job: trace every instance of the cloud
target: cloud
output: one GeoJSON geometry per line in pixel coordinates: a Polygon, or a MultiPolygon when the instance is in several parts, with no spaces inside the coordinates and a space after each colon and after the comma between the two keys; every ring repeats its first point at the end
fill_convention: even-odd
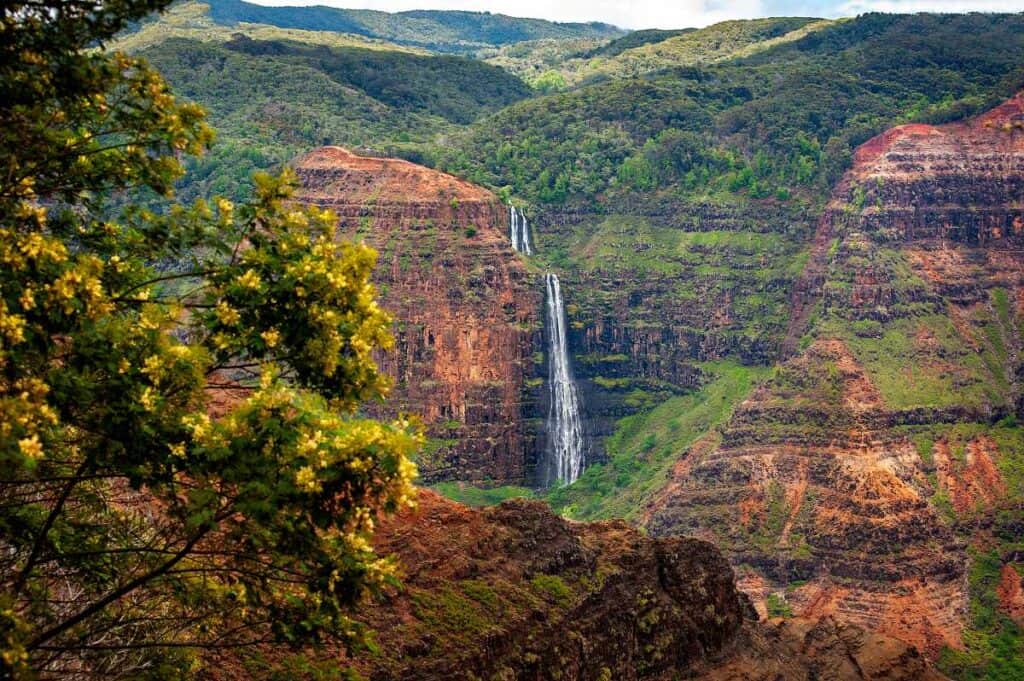
{"type": "Polygon", "coordinates": [[[840,5],[842,15],[854,15],[872,11],[898,13],[935,12],[942,13],[987,12],[1018,12],[1024,10],[1024,0],[848,0],[840,5]]]}

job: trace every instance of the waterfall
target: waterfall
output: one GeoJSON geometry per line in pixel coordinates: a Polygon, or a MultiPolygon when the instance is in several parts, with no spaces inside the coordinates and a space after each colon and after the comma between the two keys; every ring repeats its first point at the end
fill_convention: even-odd
{"type": "Polygon", "coordinates": [[[528,255],[532,255],[533,251],[530,242],[528,225],[525,216],[512,205],[510,203],[510,238],[513,249],[528,255]]]}
{"type": "Polygon", "coordinates": [[[584,465],[583,436],[577,389],[573,380],[568,354],[566,330],[566,318],[559,280],[556,275],[549,273],[546,277],[549,381],[550,403],[546,426],[548,436],[547,459],[542,482],[547,486],[558,482],[568,484],[576,480],[582,472],[584,465]]]}

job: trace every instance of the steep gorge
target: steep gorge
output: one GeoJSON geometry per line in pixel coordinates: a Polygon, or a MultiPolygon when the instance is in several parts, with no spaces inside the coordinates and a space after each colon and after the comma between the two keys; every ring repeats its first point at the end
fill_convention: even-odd
{"type": "MultiPolygon", "coordinates": [[[[973,555],[1000,549],[1015,526],[1013,500],[1023,498],[1024,441],[1010,420],[1020,411],[1024,149],[1020,97],[983,116],[957,125],[899,127],[864,144],[822,214],[806,265],[796,246],[809,235],[807,212],[768,202],[758,209],[648,201],[611,217],[548,211],[535,237],[541,262],[558,268],[569,287],[567,336],[586,406],[587,429],[598,444],[617,419],[709,381],[721,360],[766,365],[781,346],[787,358],[712,437],[702,438],[678,458],[664,487],[649,497],[638,518],[656,537],[689,533],[720,545],[761,613],[833,618],[907,641],[936,659],[943,648],[962,649],[970,623],[973,555]]],[[[304,187],[299,199],[338,210],[341,233],[364,239],[382,252],[377,279],[385,306],[396,314],[398,348],[381,362],[397,379],[395,408],[425,414],[433,439],[422,464],[427,481],[450,478],[491,483],[533,482],[544,431],[543,365],[535,358],[544,341],[544,288],[509,244],[511,211],[479,187],[400,161],[360,158],[333,147],[308,154],[295,165],[304,187]]],[[[1004,551],[1000,597],[1014,614],[1020,589],[1009,575],[1016,559],[1004,551]]]]}

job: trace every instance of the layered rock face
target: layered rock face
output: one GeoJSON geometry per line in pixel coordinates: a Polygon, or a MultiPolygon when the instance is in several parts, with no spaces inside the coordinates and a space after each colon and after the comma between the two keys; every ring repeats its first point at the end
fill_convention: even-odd
{"type": "Polygon", "coordinates": [[[928,502],[933,493],[919,455],[908,439],[891,432],[891,415],[886,413],[876,390],[841,340],[818,341],[742,403],[729,424],[717,449],[705,452],[696,447],[676,465],[672,480],[647,511],[646,526],[656,535],[695,533],[717,542],[738,567],[741,583],[762,607],[769,595],[788,585],[798,585],[783,596],[795,614],[806,616],[832,615],[904,639],[929,652],[960,643],[961,619],[966,610],[963,545],[928,502]]]}
{"type": "Polygon", "coordinates": [[[395,386],[384,407],[369,407],[384,416],[407,411],[423,417],[430,437],[427,450],[418,462],[425,481],[456,477],[468,480],[521,483],[531,478],[537,448],[535,430],[525,418],[535,411],[527,381],[538,371],[532,356],[540,348],[542,291],[507,242],[508,212],[492,193],[457,178],[400,160],[361,157],[339,147],[323,147],[300,158],[293,164],[301,185],[296,200],[332,209],[339,215],[338,237],[365,241],[380,253],[374,277],[383,307],[394,316],[396,347],[379,358],[381,370],[395,379],[395,386]]]}
{"type": "Polygon", "coordinates": [[[880,680],[903,681],[943,681],[947,678],[931,668],[917,650],[895,639],[866,631],[858,627],[842,623],[831,617],[824,617],[816,620],[804,619],[777,620],[746,628],[733,646],[735,652],[695,678],[707,681],[870,681],[880,680]]]}
{"type": "MultiPolygon", "coordinates": [[[[963,528],[991,526],[993,517],[1021,497],[1019,429],[1006,419],[1020,411],[1021,314],[1024,307],[1024,100],[1020,96],[982,116],[962,123],[939,126],[912,125],[895,128],[861,146],[821,219],[810,259],[794,290],[791,321],[783,348],[791,358],[733,414],[717,449],[691,451],[677,463],[671,480],[646,511],[646,523],[654,534],[696,533],[718,541],[739,571],[742,586],[764,607],[807,616],[828,615],[896,636],[935,656],[943,646],[960,647],[967,614],[968,541],[987,551],[999,541],[963,528]]],[[[1005,602],[1013,603],[1013,579],[1007,579],[1005,602]]]]}

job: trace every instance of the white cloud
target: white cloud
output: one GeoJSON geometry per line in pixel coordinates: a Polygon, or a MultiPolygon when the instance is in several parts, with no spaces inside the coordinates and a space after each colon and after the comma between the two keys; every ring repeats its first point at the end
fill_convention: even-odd
{"type": "Polygon", "coordinates": [[[841,15],[853,15],[872,11],[898,13],[933,12],[948,13],[983,12],[1018,12],[1024,10],[1024,0],[849,0],[839,5],[841,15]]]}

